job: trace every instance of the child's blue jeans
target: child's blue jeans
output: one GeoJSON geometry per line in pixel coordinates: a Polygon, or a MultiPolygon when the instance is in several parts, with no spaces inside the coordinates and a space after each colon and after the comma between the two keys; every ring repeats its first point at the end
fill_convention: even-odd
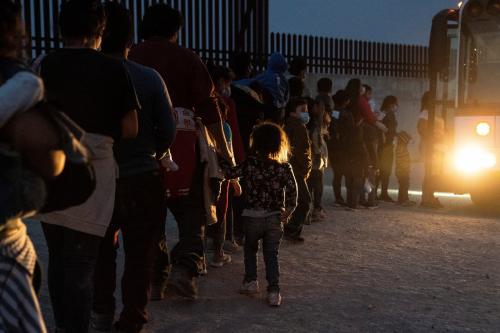
{"type": "Polygon", "coordinates": [[[259,244],[259,240],[262,239],[263,253],[266,270],[266,279],[268,283],[267,291],[279,291],[279,266],[278,257],[279,249],[283,233],[283,225],[278,214],[270,217],[263,218],[243,217],[243,224],[245,236],[244,254],[245,272],[245,282],[257,280],[257,255],[259,244]]]}

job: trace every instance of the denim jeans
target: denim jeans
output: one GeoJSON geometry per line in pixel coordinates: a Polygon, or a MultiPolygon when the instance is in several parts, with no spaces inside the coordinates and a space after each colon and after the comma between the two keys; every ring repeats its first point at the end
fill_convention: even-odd
{"type": "Polygon", "coordinates": [[[324,184],[323,183],[323,177],[324,173],[323,170],[312,170],[310,176],[308,180],[308,185],[310,193],[312,197],[313,205],[314,209],[322,209],[322,201],[324,184]]]}
{"type": "Polygon", "coordinates": [[[92,305],[93,277],[99,248],[102,238],[100,237],[76,231],[60,226],[42,223],[43,230],[49,251],[48,280],[49,291],[56,325],[67,332],[84,333],[88,332],[92,305]]]}
{"type": "Polygon", "coordinates": [[[296,237],[300,236],[304,225],[308,218],[311,210],[311,196],[307,184],[307,182],[304,178],[298,177],[296,179],[297,185],[298,197],[297,206],[291,218],[289,223],[285,227],[286,234],[291,236],[296,237]]]}
{"type": "Polygon", "coordinates": [[[213,244],[214,252],[220,256],[223,252],[223,246],[226,238],[228,205],[229,197],[229,189],[230,185],[228,181],[223,181],[221,188],[221,192],[217,206],[217,218],[218,222],[214,225],[208,226],[207,231],[207,235],[213,239],[213,244]]]}
{"type": "Polygon", "coordinates": [[[113,295],[116,287],[116,261],[118,245],[118,234],[121,230],[125,255],[125,267],[122,279],[122,295],[123,307],[118,324],[121,330],[129,332],[139,332],[148,319],[146,308],[150,294],[150,286],[154,257],[154,250],[158,243],[160,232],[165,222],[166,212],[164,189],[158,171],[141,174],[119,179],[117,185],[115,207],[111,223],[101,244],[95,276],[93,309],[96,313],[114,315],[115,311],[115,299],[113,295]]]}
{"type": "Polygon", "coordinates": [[[245,282],[257,280],[257,255],[259,244],[259,240],[262,239],[263,253],[266,270],[266,279],[268,283],[268,291],[279,291],[279,264],[278,257],[279,249],[283,233],[283,226],[278,215],[265,218],[257,218],[243,217],[245,238],[244,252],[245,274],[245,282]]]}

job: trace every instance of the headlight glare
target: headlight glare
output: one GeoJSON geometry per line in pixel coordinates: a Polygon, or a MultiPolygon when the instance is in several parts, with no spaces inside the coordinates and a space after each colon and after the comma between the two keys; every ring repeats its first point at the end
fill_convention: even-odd
{"type": "Polygon", "coordinates": [[[481,122],[476,125],[476,134],[480,136],[487,136],[490,134],[491,130],[491,126],[486,122],[481,122]]]}
{"type": "Polygon", "coordinates": [[[477,147],[465,147],[465,148],[458,150],[455,155],[455,166],[457,170],[469,173],[473,173],[492,168],[497,164],[497,160],[495,154],[489,152],[477,147]]]}

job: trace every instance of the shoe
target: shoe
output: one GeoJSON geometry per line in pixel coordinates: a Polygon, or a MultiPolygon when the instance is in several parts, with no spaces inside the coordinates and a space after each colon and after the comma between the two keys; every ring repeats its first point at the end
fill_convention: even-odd
{"type": "Polygon", "coordinates": [[[114,314],[99,314],[92,311],[91,316],[90,322],[90,326],[95,330],[104,332],[108,332],[112,330],[113,326],[114,318],[114,314]]]}
{"type": "Polygon", "coordinates": [[[238,244],[234,241],[225,240],[223,247],[224,252],[231,253],[232,253],[236,252],[239,248],[238,244]]]}
{"type": "Polygon", "coordinates": [[[374,210],[379,208],[379,206],[377,205],[363,205],[363,208],[369,210],[374,210]]]}
{"type": "Polygon", "coordinates": [[[382,195],[377,199],[380,201],[391,203],[393,203],[396,201],[392,199],[389,195],[385,194],[386,195],[382,195]]]}
{"type": "Polygon", "coordinates": [[[424,208],[437,209],[441,209],[445,207],[440,203],[439,199],[435,198],[433,199],[435,200],[427,201],[422,201],[420,205],[420,206],[424,208]]]}
{"type": "Polygon", "coordinates": [[[230,255],[223,253],[221,255],[219,254],[214,254],[212,261],[210,262],[210,266],[215,268],[219,268],[222,267],[227,264],[231,263],[232,259],[230,255]]]}
{"type": "Polygon", "coordinates": [[[252,281],[246,282],[244,281],[240,287],[239,292],[241,294],[250,295],[259,293],[259,285],[257,280],[252,281]]]}
{"type": "Polygon", "coordinates": [[[403,207],[411,207],[416,205],[416,202],[409,200],[403,202],[397,203],[403,207]]]}
{"type": "Polygon", "coordinates": [[[268,292],[267,297],[267,301],[270,307],[278,307],[280,306],[282,302],[282,298],[279,292],[268,292]]]}
{"type": "Polygon", "coordinates": [[[289,235],[285,234],[284,238],[289,241],[295,242],[297,243],[301,243],[305,241],[305,238],[299,235],[297,236],[293,235],[289,235]]]}
{"type": "Polygon", "coordinates": [[[166,291],[167,295],[175,296],[192,300],[197,300],[198,292],[195,278],[192,274],[182,267],[177,266],[173,266],[171,273],[167,282],[166,291]]]}

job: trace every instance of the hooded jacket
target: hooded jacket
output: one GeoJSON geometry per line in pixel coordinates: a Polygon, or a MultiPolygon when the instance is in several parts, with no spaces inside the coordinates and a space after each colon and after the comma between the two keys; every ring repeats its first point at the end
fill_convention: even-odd
{"type": "Polygon", "coordinates": [[[267,69],[264,73],[260,74],[253,79],[249,79],[238,81],[239,84],[245,85],[249,86],[253,81],[257,81],[268,93],[273,106],[280,109],[286,107],[289,99],[289,91],[288,82],[285,76],[288,66],[287,62],[283,55],[279,53],[272,53],[268,61],[267,69]]]}

